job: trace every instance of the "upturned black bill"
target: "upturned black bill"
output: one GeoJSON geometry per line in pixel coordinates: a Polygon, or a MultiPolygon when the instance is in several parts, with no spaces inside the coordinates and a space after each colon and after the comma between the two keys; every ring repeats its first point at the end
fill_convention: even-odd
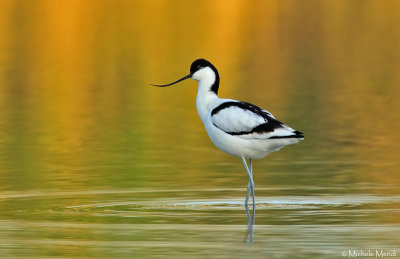
{"type": "Polygon", "coordinates": [[[161,85],[151,84],[151,85],[159,87],[164,87],[172,85],[187,79],[191,78],[192,74],[192,73],[174,82],[169,84],[161,85]]]}

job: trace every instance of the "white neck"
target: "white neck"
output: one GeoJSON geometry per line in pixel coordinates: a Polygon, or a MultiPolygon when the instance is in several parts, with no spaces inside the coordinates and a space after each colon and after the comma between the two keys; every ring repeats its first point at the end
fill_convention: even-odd
{"type": "Polygon", "coordinates": [[[196,105],[197,111],[203,123],[205,123],[207,116],[217,100],[219,99],[217,95],[213,92],[210,90],[211,86],[214,82],[214,79],[213,81],[207,80],[201,80],[199,81],[198,82],[198,91],[196,101],[196,105]]]}

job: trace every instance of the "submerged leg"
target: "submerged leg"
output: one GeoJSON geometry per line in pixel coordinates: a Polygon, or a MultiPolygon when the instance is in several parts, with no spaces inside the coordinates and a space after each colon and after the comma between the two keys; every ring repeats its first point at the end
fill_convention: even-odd
{"type": "Polygon", "coordinates": [[[254,184],[252,174],[252,161],[251,157],[249,160],[250,166],[251,169],[248,168],[246,161],[244,157],[242,157],[242,160],[245,167],[246,172],[249,178],[249,184],[248,182],[246,197],[245,206],[248,206],[248,201],[250,193],[250,191],[252,192],[253,208],[255,205],[255,201],[254,188],[254,184]]]}

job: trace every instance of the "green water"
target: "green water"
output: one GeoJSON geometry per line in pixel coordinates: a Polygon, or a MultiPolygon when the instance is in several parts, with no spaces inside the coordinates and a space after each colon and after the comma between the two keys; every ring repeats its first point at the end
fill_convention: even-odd
{"type": "Polygon", "coordinates": [[[2,0],[0,7],[0,258],[323,258],[343,258],[358,252],[391,253],[389,258],[400,257],[400,114],[400,30],[400,3],[396,1],[155,1],[40,1],[2,0]],[[240,159],[224,154],[212,145],[195,110],[196,82],[188,80],[166,89],[151,87],[149,83],[167,83],[186,75],[193,60],[200,57],[208,59],[218,68],[221,76],[220,97],[247,101],[267,109],[279,119],[305,134],[305,140],[253,163],[257,205],[253,225],[243,205],[248,180],[240,159]]]}

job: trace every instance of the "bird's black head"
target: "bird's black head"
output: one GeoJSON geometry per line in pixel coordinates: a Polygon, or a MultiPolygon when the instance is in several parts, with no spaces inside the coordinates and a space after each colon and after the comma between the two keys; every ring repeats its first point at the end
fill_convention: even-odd
{"type": "Polygon", "coordinates": [[[190,68],[190,72],[192,75],[196,73],[198,71],[204,68],[208,67],[214,71],[215,75],[215,81],[211,87],[210,90],[216,94],[218,94],[218,91],[220,80],[219,74],[216,68],[208,61],[204,59],[197,59],[192,63],[190,68]]]}
{"type": "Polygon", "coordinates": [[[194,73],[203,68],[209,66],[209,67],[213,67],[213,65],[208,61],[204,59],[196,59],[191,65],[190,69],[190,73],[194,74],[194,73]]]}

